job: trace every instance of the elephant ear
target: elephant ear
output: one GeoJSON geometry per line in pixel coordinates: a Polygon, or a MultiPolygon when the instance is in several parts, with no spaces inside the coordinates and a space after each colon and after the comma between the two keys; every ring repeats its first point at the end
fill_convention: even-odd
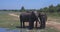
{"type": "Polygon", "coordinates": [[[34,11],[35,14],[38,18],[38,14],[37,11],[34,11]]]}
{"type": "Polygon", "coordinates": [[[43,12],[41,12],[41,16],[42,14],[45,18],[45,21],[47,21],[47,14],[43,12]]]}
{"type": "Polygon", "coordinates": [[[39,23],[40,22],[40,18],[38,16],[38,12],[36,11],[34,11],[35,15],[38,19],[39,23]]]}

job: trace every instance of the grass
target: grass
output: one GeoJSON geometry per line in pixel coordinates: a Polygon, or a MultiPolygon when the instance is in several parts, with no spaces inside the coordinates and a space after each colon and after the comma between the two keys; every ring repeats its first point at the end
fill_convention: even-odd
{"type": "MultiPolygon", "coordinates": [[[[3,12],[5,11],[1,12],[0,10],[0,28],[12,28],[13,29],[17,27],[15,26],[20,26],[20,23],[18,18],[16,17],[14,17],[7,14],[9,13],[14,13],[18,15],[19,15],[19,12],[3,12]]],[[[60,32],[58,30],[52,29],[50,28],[52,27],[47,27],[46,29],[41,32],[46,32],[44,31],[49,32],[60,32]]],[[[54,14],[50,14],[49,18],[50,17],[55,15],[54,14]]],[[[57,16],[56,16],[53,18],[58,17],[59,19],[60,15],[59,17],[57,16]]],[[[57,14],[56,13],[56,15],[57,15],[57,14]]]]}
{"type": "Polygon", "coordinates": [[[48,18],[51,18],[52,20],[55,19],[56,21],[54,22],[60,22],[60,13],[47,13],[48,18]]]}
{"type": "Polygon", "coordinates": [[[6,12],[1,12],[0,15],[0,27],[10,28],[11,27],[15,27],[20,25],[19,19],[15,17],[8,15],[8,13],[6,12]]]}
{"type": "Polygon", "coordinates": [[[54,13],[48,13],[46,14],[50,17],[59,18],[60,17],[60,13],[56,13],[58,12],[54,13]]]}

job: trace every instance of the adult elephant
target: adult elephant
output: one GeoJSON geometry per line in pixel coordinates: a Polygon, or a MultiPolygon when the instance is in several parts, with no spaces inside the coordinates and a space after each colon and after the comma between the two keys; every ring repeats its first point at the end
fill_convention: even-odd
{"type": "MultiPolygon", "coordinates": [[[[44,29],[46,25],[47,18],[47,14],[43,12],[38,12],[36,11],[34,12],[37,18],[41,25],[39,25],[41,26],[36,28],[44,29]]],[[[37,21],[36,22],[37,24],[37,21]]]]}
{"type": "Polygon", "coordinates": [[[40,12],[38,17],[39,17],[41,25],[40,26],[41,29],[44,29],[46,25],[47,18],[47,14],[42,12],[40,12]]]}
{"type": "MultiPolygon", "coordinates": [[[[29,27],[30,29],[33,28],[34,24],[33,26],[35,20],[36,22],[37,23],[37,21],[39,21],[41,25],[40,24],[40,28],[45,28],[45,26],[47,19],[47,15],[44,13],[38,12],[38,13],[35,11],[31,11],[33,12],[28,12],[20,14],[20,20],[21,26],[22,28],[22,24],[23,22],[23,27],[25,27],[24,24],[24,22],[29,21],[29,27]]],[[[36,23],[36,26],[38,25],[36,23]]]]}
{"type": "Polygon", "coordinates": [[[34,27],[34,21],[38,21],[37,16],[36,16],[36,13],[34,13],[34,11],[31,12],[25,12],[25,13],[22,13],[20,14],[20,23],[21,23],[21,27],[22,27],[22,25],[23,25],[23,28],[25,28],[25,26],[24,26],[24,22],[29,21],[29,29],[32,29],[34,27]],[[22,24],[23,23],[23,24],[22,24]]]}

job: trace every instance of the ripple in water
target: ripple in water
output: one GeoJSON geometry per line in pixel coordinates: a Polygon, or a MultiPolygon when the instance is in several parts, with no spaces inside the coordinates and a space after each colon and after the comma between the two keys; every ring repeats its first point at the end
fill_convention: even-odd
{"type": "Polygon", "coordinates": [[[40,32],[44,30],[35,29],[31,30],[25,29],[12,29],[12,30],[8,28],[0,28],[0,32],[40,32]]]}

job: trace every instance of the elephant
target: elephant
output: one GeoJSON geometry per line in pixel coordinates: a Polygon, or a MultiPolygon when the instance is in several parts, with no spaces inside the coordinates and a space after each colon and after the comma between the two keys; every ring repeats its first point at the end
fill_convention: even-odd
{"type": "Polygon", "coordinates": [[[36,27],[37,25],[37,21],[39,21],[41,25],[40,24],[40,28],[45,28],[46,23],[47,19],[47,17],[46,13],[37,12],[35,11],[31,11],[33,12],[28,12],[22,13],[20,14],[20,18],[21,28],[22,26],[22,22],[23,24],[23,28],[25,28],[24,23],[24,22],[29,21],[29,29],[32,29],[34,25],[33,26],[35,20],[36,22],[36,27]]]}
{"type": "Polygon", "coordinates": [[[22,13],[20,14],[20,18],[21,28],[22,26],[22,22],[23,24],[23,28],[25,28],[24,23],[25,22],[29,21],[29,29],[32,29],[34,25],[34,21],[38,21],[38,20],[34,12],[32,11],[33,12],[28,12],[22,13]]]}
{"type": "Polygon", "coordinates": [[[40,28],[43,29],[46,27],[47,15],[48,14],[42,12],[38,14],[40,15],[38,16],[40,20],[40,24],[41,22],[40,28]]]}

